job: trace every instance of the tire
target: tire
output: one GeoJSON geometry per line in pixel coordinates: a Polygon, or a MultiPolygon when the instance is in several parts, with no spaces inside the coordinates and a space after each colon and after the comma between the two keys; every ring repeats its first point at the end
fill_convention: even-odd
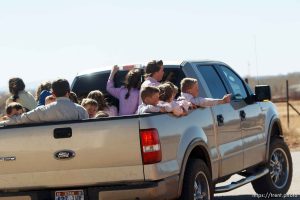
{"type": "Polygon", "coordinates": [[[213,198],[213,191],[211,174],[205,162],[200,159],[190,159],[187,164],[187,165],[184,176],[182,191],[180,199],[183,200],[212,200],[213,198]]]}
{"type": "Polygon", "coordinates": [[[291,155],[288,147],[283,139],[274,138],[270,145],[268,162],[266,164],[270,171],[269,173],[262,177],[252,182],[252,186],[256,193],[261,194],[271,193],[272,194],[286,194],[291,184],[293,171],[291,155]]]}

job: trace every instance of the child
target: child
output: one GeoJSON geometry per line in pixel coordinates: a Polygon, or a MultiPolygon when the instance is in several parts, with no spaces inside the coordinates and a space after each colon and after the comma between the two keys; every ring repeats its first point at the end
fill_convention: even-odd
{"type": "Polygon", "coordinates": [[[168,83],[161,84],[159,87],[160,93],[159,97],[160,101],[158,105],[161,107],[165,108],[166,112],[171,112],[176,116],[180,116],[184,115],[184,111],[182,107],[175,101],[174,100],[175,97],[177,92],[176,91],[176,86],[171,83],[172,82],[166,82],[168,83]]]}
{"type": "Polygon", "coordinates": [[[84,99],[83,99],[81,104],[87,111],[89,115],[89,118],[95,118],[96,115],[98,110],[98,104],[96,100],[88,98],[84,99]]]}
{"type": "Polygon", "coordinates": [[[88,95],[87,98],[90,98],[96,100],[98,104],[98,111],[103,111],[109,115],[110,116],[117,116],[118,114],[117,108],[114,106],[109,106],[107,102],[104,97],[103,93],[102,92],[98,90],[93,90],[95,91],[91,91],[88,95]]]}
{"type": "Polygon", "coordinates": [[[56,101],[56,97],[52,95],[48,96],[45,98],[45,105],[51,104],[52,103],[56,101]]]}
{"type": "Polygon", "coordinates": [[[74,103],[79,104],[78,98],[76,94],[77,93],[75,93],[71,91],[69,94],[69,99],[74,103]]]}
{"type": "Polygon", "coordinates": [[[192,107],[192,103],[189,102],[183,99],[181,100],[175,100],[177,101],[173,100],[176,98],[178,91],[178,87],[171,82],[169,81],[165,82],[165,83],[170,85],[173,89],[173,99],[172,104],[178,105],[182,108],[184,113],[182,114],[186,115],[190,107],[191,109],[192,107]]]}
{"type": "Polygon", "coordinates": [[[35,97],[38,104],[38,106],[45,105],[45,101],[46,97],[52,95],[51,90],[51,88],[52,86],[50,81],[46,81],[48,82],[44,82],[40,84],[36,91],[36,95],[35,97]]]}
{"type": "Polygon", "coordinates": [[[155,112],[165,112],[165,109],[159,106],[158,107],[159,99],[159,94],[160,90],[156,87],[150,86],[146,86],[141,89],[141,94],[142,104],[138,106],[137,114],[141,114],[155,112]]]}
{"type": "Polygon", "coordinates": [[[24,109],[22,105],[18,103],[14,102],[12,103],[10,103],[6,108],[6,116],[3,116],[0,121],[4,120],[8,120],[10,118],[14,116],[21,115],[24,111],[24,109]]]}
{"type": "Polygon", "coordinates": [[[226,94],[222,99],[218,99],[208,98],[199,97],[199,88],[197,80],[193,78],[184,78],[181,82],[181,95],[178,99],[179,101],[182,100],[186,100],[197,106],[204,107],[211,107],[219,104],[223,104],[230,103],[231,98],[231,94],[226,94]]]}
{"type": "Polygon", "coordinates": [[[115,75],[119,69],[119,67],[118,66],[114,66],[109,77],[106,88],[107,92],[108,92],[113,96],[119,100],[119,115],[128,115],[135,114],[137,110],[139,104],[139,100],[141,81],[141,73],[139,69],[131,69],[127,74],[125,78],[125,85],[119,88],[114,87],[114,82],[113,82],[115,75]]]}

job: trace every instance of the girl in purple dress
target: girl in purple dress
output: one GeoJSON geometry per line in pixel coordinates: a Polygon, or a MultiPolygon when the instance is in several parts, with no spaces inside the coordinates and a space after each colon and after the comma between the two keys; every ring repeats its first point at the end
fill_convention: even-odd
{"type": "Polygon", "coordinates": [[[127,74],[125,78],[125,85],[119,88],[114,87],[114,83],[113,80],[116,73],[119,69],[119,67],[118,66],[114,66],[109,77],[106,88],[107,92],[119,100],[119,116],[126,115],[131,115],[136,113],[139,103],[139,97],[141,82],[141,73],[139,69],[131,69],[127,74]]]}

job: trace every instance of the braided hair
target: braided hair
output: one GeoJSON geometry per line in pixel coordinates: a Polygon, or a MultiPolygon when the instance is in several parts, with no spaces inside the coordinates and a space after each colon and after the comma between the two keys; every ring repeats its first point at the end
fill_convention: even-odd
{"type": "Polygon", "coordinates": [[[13,102],[16,102],[19,97],[19,92],[24,90],[25,89],[25,85],[22,79],[17,77],[15,78],[13,78],[9,79],[9,84],[8,82],[9,88],[9,90],[12,95],[13,102]]]}

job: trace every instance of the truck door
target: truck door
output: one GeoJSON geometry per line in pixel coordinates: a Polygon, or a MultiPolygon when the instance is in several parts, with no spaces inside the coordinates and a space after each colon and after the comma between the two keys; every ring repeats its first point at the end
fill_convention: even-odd
{"type": "Polygon", "coordinates": [[[251,90],[241,78],[232,70],[228,67],[224,65],[219,65],[217,68],[228,89],[233,96],[233,105],[235,106],[239,113],[241,125],[242,136],[244,152],[244,168],[252,166],[264,160],[265,156],[266,142],[265,144],[264,133],[265,115],[262,111],[259,103],[252,100],[251,97],[253,94],[251,90]]]}
{"type": "MultiPolygon", "coordinates": [[[[218,152],[221,160],[219,170],[219,176],[224,176],[233,173],[242,169],[243,167],[243,146],[242,142],[240,121],[239,112],[234,106],[233,104],[224,104],[212,107],[212,112],[214,116],[216,131],[216,143],[218,152]]],[[[196,66],[200,74],[199,78],[200,80],[199,84],[202,84],[205,91],[199,91],[201,97],[219,98],[219,99],[229,92],[225,86],[218,73],[216,69],[213,65],[198,65],[196,66]]]]}

